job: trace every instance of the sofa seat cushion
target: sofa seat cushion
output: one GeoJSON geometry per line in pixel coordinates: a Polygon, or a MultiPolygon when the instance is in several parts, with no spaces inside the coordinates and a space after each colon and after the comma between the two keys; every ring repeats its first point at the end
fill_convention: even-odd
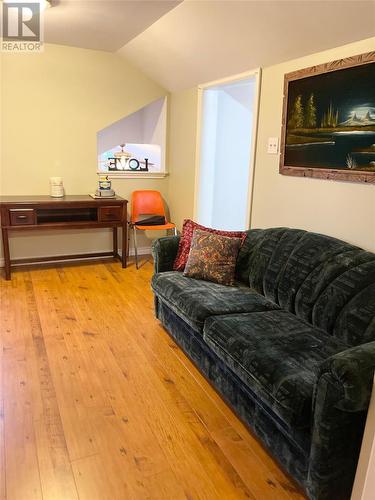
{"type": "Polygon", "coordinates": [[[232,287],[187,277],[179,272],[173,271],[155,274],[152,279],[152,287],[155,293],[175,312],[179,315],[197,332],[202,332],[205,320],[210,316],[234,313],[252,312],[279,309],[277,305],[270,301],[247,286],[232,287]]]}
{"type": "Polygon", "coordinates": [[[262,406],[266,408],[279,424],[289,431],[294,429],[309,429],[311,421],[313,392],[320,364],[331,355],[347,349],[347,345],[286,311],[273,310],[265,312],[256,312],[248,314],[236,314],[211,317],[206,321],[204,329],[204,339],[221,360],[225,362],[232,370],[247,386],[262,406]]]}

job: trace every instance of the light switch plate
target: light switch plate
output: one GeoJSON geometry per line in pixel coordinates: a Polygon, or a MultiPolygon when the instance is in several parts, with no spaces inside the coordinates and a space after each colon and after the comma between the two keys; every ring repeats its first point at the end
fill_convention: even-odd
{"type": "Polygon", "coordinates": [[[278,154],[279,146],[279,141],[278,137],[269,137],[268,140],[267,149],[267,153],[270,154],[278,154]]]}

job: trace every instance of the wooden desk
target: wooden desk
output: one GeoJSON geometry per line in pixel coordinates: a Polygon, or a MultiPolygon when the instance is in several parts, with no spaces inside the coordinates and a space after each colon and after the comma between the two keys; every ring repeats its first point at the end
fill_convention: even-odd
{"type": "Polygon", "coordinates": [[[0,197],[1,226],[3,243],[5,266],[5,276],[8,281],[11,277],[11,264],[20,263],[43,262],[57,260],[112,256],[121,260],[123,269],[127,264],[127,201],[119,197],[108,199],[94,199],[87,195],[75,195],[62,198],[52,198],[48,196],[6,196],[0,197]],[[113,251],[90,254],[67,255],[26,259],[11,260],[9,248],[9,231],[60,229],[86,229],[88,228],[113,228],[113,251]],[[117,227],[122,227],[122,258],[118,253],[117,227]]]}

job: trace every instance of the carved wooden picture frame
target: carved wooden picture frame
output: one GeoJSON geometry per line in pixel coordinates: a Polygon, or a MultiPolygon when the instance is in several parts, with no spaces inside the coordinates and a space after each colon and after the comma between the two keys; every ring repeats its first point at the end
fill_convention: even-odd
{"type": "Polygon", "coordinates": [[[280,164],[279,172],[284,175],[370,183],[375,183],[375,51],[288,73],[284,78],[284,92],[280,164]]]}

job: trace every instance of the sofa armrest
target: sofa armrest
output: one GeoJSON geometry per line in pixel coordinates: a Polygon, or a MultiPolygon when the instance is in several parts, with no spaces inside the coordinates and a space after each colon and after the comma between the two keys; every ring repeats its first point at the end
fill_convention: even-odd
{"type": "Polygon", "coordinates": [[[322,363],[314,393],[311,435],[311,444],[307,482],[306,486],[311,498],[324,500],[334,498],[349,499],[357,464],[372,387],[373,374],[375,366],[375,342],[370,342],[346,350],[330,357],[322,363]]]}
{"type": "Polygon", "coordinates": [[[180,236],[172,236],[168,237],[163,237],[158,239],[153,242],[152,247],[152,253],[154,260],[154,272],[157,273],[168,271],[171,271],[173,268],[173,263],[176,257],[180,240],[180,236]]]}
{"type": "Polygon", "coordinates": [[[372,384],[375,366],[375,341],[353,347],[332,356],[322,363],[320,370],[317,386],[321,377],[325,375],[331,377],[336,384],[340,391],[340,398],[335,402],[335,407],[340,410],[353,412],[367,410],[371,395],[372,384]]]}

